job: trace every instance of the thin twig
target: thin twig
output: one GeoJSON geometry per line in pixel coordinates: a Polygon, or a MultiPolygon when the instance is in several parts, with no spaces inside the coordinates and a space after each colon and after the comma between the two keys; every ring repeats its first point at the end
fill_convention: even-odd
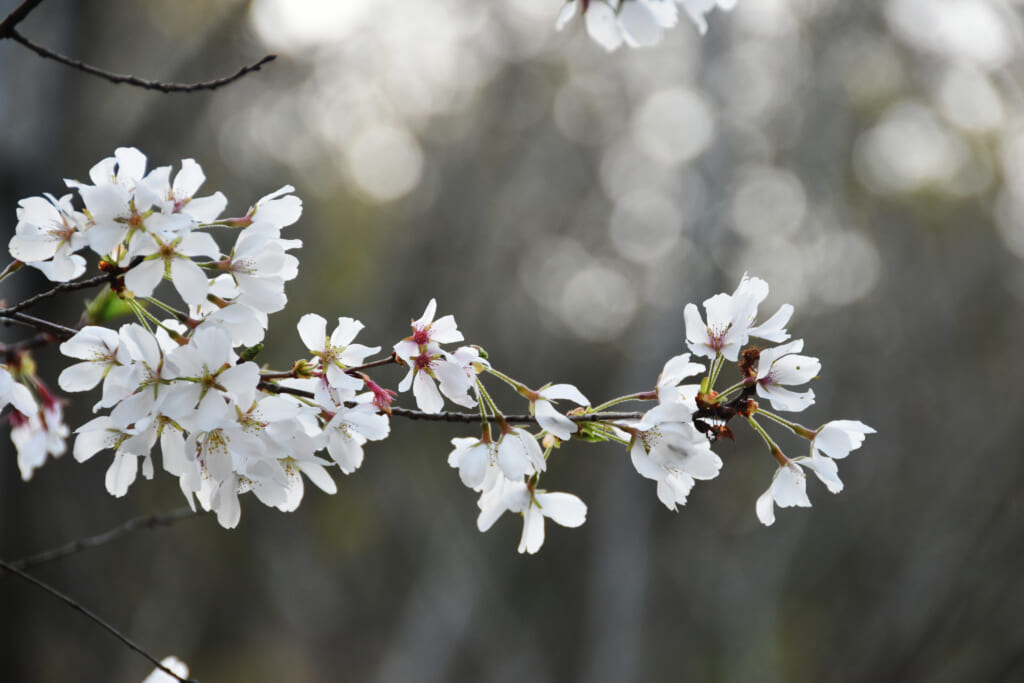
{"type": "Polygon", "coordinates": [[[0,23],[0,39],[10,37],[14,32],[14,27],[27,17],[38,5],[42,4],[43,0],[25,0],[21,4],[7,15],[0,23]]]}
{"type": "Polygon", "coordinates": [[[89,549],[108,544],[122,537],[140,529],[152,529],[159,526],[170,526],[178,521],[201,515],[201,511],[194,511],[187,506],[168,513],[149,515],[130,520],[112,529],[93,536],[75,540],[67,544],[24,558],[10,562],[11,566],[23,570],[32,568],[89,549]]]}
{"type": "Polygon", "coordinates": [[[277,54],[267,54],[255,63],[243,67],[230,76],[210,81],[191,83],[179,83],[145,80],[132,75],[116,74],[55,52],[29,40],[12,27],[4,37],[10,38],[44,58],[51,59],[82,72],[102,78],[114,84],[127,84],[145,89],[154,90],[166,93],[175,92],[192,92],[218,89],[240,79],[250,73],[260,70],[262,66],[276,59],[277,54]]]}
{"type": "Polygon", "coordinates": [[[60,600],[73,609],[81,613],[119,640],[123,644],[136,652],[151,662],[158,668],[182,683],[197,683],[193,679],[183,678],[167,667],[103,619],[73,599],[44,582],[21,570],[10,563],[0,560],[0,568],[8,571],[31,583],[56,598],[60,600]]]}
{"type": "Polygon", "coordinates": [[[347,368],[345,372],[349,374],[354,375],[363,370],[393,364],[400,364],[396,353],[392,351],[392,354],[386,358],[371,362],[358,366],[347,368]]]}
{"type": "MultiPolygon", "coordinates": [[[[447,412],[435,413],[427,413],[415,410],[392,407],[390,411],[393,415],[413,420],[449,422],[454,423],[478,423],[482,421],[482,416],[478,413],[447,412]]],[[[604,412],[599,413],[567,415],[568,419],[576,423],[597,422],[620,420],[640,420],[643,416],[643,412],[604,412]]],[[[524,424],[537,424],[537,418],[532,415],[505,415],[504,420],[509,423],[524,424]]]]}
{"type": "Polygon", "coordinates": [[[0,308],[0,315],[22,311],[40,302],[63,292],[89,288],[94,286],[113,282],[131,268],[127,268],[116,273],[106,273],[83,280],[60,283],[48,290],[27,299],[13,306],[6,308],[0,308]]]}
{"type": "MultiPolygon", "coordinates": [[[[484,419],[479,412],[473,413],[451,412],[429,413],[421,411],[396,407],[391,407],[391,415],[413,420],[458,423],[479,423],[484,419]]],[[[586,414],[572,414],[565,416],[576,423],[613,421],[618,420],[639,420],[643,418],[644,412],[601,412],[586,414]]],[[[271,393],[286,394],[313,399],[315,395],[309,391],[262,381],[258,383],[258,388],[271,393]]],[[[522,424],[537,424],[537,418],[532,415],[505,415],[504,420],[509,423],[522,424]]]]}
{"type": "Polygon", "coordinates": [[[7,312],[6,309],[0,309],[0,318],[42,331],[52,334],[61,339],[68,339],[76,334],[79,330],[54,323],[19,312],[7,312]]]}

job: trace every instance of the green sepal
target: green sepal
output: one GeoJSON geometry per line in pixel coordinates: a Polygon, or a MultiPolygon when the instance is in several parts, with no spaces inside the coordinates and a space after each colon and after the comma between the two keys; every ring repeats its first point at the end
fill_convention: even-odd
{"type": "Polygon", "coordinates": [[[100,324],[121,317],[134,314],[133,308],[112,290],[107,288],[86,304],[85,315],[85,323],[90,324],[100,324]]]}

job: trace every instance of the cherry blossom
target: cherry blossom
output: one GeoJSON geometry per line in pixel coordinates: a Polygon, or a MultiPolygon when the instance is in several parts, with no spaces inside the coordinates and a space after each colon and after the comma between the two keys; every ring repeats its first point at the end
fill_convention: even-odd
{"type": "Polygon", "coordinates": [[[568,384],[556,384],[547,386],[536,392],[536,397],[531,403],[538,422],[541,427],[563,441],[568,441],[577,430],[577,426],[572,420],[558,412],[554,407],[553,401],[561,399],[571,401],[581,406],[589,405],[589,401],[575,386],[568,384]]]}
{"type": "Polygon", "coordinates": [[[760,397],[768,399],[774,409],[797,412],[802,411],[814,403],[814,392],[809,389],[804,392],[796,392],[784,387],[804,384],[814,378],[821,369],[820,361],[816,358],[799,354],[803,347],[803,340],[796,340],[780,346],[765,349],[760,352],[756,382],[757,393],[760,397]]]}
{"type": "Polygon", "coordinates": [[[480,531],[486,532],[505,511],[523,514],[524,522],[522,535],[517,552],[534,554],[542,547],[545,538],[544,525],[545,517],[565,527],[579,527],[585,522],[587,507],[577,496],[566,493],[532,490],[523,482],[505,480],[482,495],[478,504],[481,511],[478,517],[477,524],[480,531]]]}
{"type": "Polygon", "coordinates": [[[12,404],[16,410],[25,415],[30,415],[38,411],[37,405],[30,391],[26,386],[15,380],[8,368],[0,364],[0,412],[9,404],[12,404]]]}
{"type": "Polygon", "coordinates": [[[381,347],[371,347],[351,343],[364,326],[361,322],[347,317],[339,317],[337,326],[328,338],[326,331],[327,321],[321,315],[309,313],[303,316],[298,323],[298,332],[304,344],[321,363],[328,383],[335,388],[358,390],[363,386],[363,380],[346,373],[347,368],[363,364],[366,357],[379,351],[381,347]]]}
{"type": "Polygon", "coordinates": [[[20,200],[17,212],[18,222],[15,232],[9,243],[9,251],[12,256],[41,271],[51,281],[67,282],[81,276],[85,270],[85,258],[74,253],[85,247],[88,241],[84,233],[86,222],[84,215],[74,210],[71,200],[73,195],[68,194],[58,199],[48,193],[41,197],[31,197],[20,200]]]}
{"type": "Polygon", "coordinates": [[[712,452],[708,439],[697,430],[691,422],[690,411],[682,401],[658,404],[645,414],[643,419],[635,425],[629,452],[634,467],[641,476],[656,481],[658,498],[669,509],[676,510],[677,504],[685,504],[689,493],[697,479],[707,480],[717,477],[722,466],[722,460],[712,452]]]}
{"type": "Polygon", "coordinates": [[[774,506],[785,507],[797,506],[802,507],[810,507],[811,503],[806,492],[806,476],[799,465],[792,461],[789,461],[779,467],[775,474],[768,490],[758,498],[755,507],[758,518],[766,526],[770,526],[775,522],[774,506]]]}

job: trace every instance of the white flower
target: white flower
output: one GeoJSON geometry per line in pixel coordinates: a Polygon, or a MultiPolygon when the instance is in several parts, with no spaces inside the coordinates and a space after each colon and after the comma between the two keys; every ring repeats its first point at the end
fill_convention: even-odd
{"type": "Polygon", "coordinates": [[[522,514],[524,519],[524,524],[518,552],[536,553],[541,547],[544,541],[544,518],[547,517],[564,527],[579,527],[585,522],[587,507],[577,496],[566,493],[551,493],[541,490],[533,491],[523,482],[506,480],[483,494],[478,502],[481,511],[478,517],[477,525],[480,531],[487,531],[506,510],[522,514]]]}
{"type": "Polygon", "coordinates": [[[759,278],[750,278],[745,274],[732,295],[723,293],[715,295],[704,302],[707,318],[706,325],[694,304],[688,304],[684,310],[687,342],[691,352],[699,356],[714,358],[720,354],[730,361],[736,362],[740,350],[752,336],[777,342],[784,341],[789,336],[784,328],[792,314],[792,306],[788,304],[781,307],[771,318],[760,325],[755,325],[758,306],[768,295],[768,284],[759,278]]]}
{"type": "Polygon", "coordinates": [[[525,475],[545,470],[546,466],[543,452],[533,435],[525,429],[516,427],[511,429],[503,435],[497,445],[497,463],[506,477],[512,480],[522,480],[525,475]]]}
{"type": "Polygon", "coordinates": [[[276,238],[280,236],[281,229],[295,223],[302,214],[302,203],[300,198],[291,194],[295,189],[290,185],[286,185],[263,197],[249,210],[247,217],[254,232],[263,232],[276,238]]]}
{"type": "Polygon", "coordinates": [[[317,314],[312,313],[302,316],[297,326],[300,337],[306,346],[320,361],[329,385],[335,388],[357,390],[363,386],[363,379],[349,375],[345,372],[348,368],[364,364],[366,357],[379,351],[381,347],[369,347],[359,344],[352,344],[353,339],[364,327],[361,322],[347,317],[339,317],[337,326],[328,338],[326,331],[327,320],[317,314]]]}
{"type": "Polygon", "coordinates": [[[193,197],[205,180],[205,175],[198,163],[192,159],[184,159],[172,185],[170,181],[170,166],[152,170],[135,188],[136,202],[157,206],[160,211],[147,218],[147,226],[151,231],[167,234],[214,222],[227,205],[227,198],[219,191],[210,196],[198,198],[193,197]]]}
{"type": "Polygon", "coordinates": [[[840,493],[844,485],[838,475],[838,466],[834,460],[847,457],[851,451],[859,448],[868,434],[876,431],[860,421],[837,420],[827,423],[819,428],[811,444],[810,456],[793,459],[799,464],[812,470],[831,493],[840,493]]]}
{"type": "Polygon", "coordinates": [[[143,261],[127,272],[124,276],[125,285],[138,297],[149,297],[165,275],[169,276],[175,288],[186,303],[193,306],[205,301],[209,287],[209,280],[203,269],[191,259],[195,256],[203,256],[215,260],[221,253],[213,237],[204,232],[187,232],[182,234],[162,237],[149,233],[139,233],[132,239],[131,246],[121,260],[121,265],[126,266],[138,257],[145,257],[143,261]]]}
{"type": "Polygon", "coordinates": [[[91,186],[65,179],[66,185],[77,189],[85,205],[92,223],[85,232],[90,248],[101,256],[108,254],[128,236],[141,222],[141,213],[151,207],[147,204],[141,205],[133,201],[135,188],[145,173],[146,157],[136,148],[118,148],[113,157],[109,157],[96,164],[90,171],[91,186]]]}
{"type": "Polygon", "coordinates": [[[812,443],[812,449],[835,459],[839,459],[847,457],[851,451],[860,447],[864,440],[866,435],[876,433],[874,429],[859,421],[851,420],[834,420],[827,423],[818,429],[812,443]]]}
{"type": "Polygon", "coordinates": [[[689,409],[684,403],[664,403],[652,408],[635,427],[636,433],[630,445],[630,456],[636,470],[644,477],[656,481],[658,498],[669,509],[676,510],[677,504],[685,504],[689,493],[697,479],[705,480],[715,478],[722,467],[722,461],[711,449],[708,439],[693,426],[689,409]]]}
{"type": "Polygon", "coordinates": [[[586,30],[591,38],[609,52],[616,50],[624,41],[623,29],[617,18],[616,9],[610,4],[604,0],[590,0],[588,4],[581,0],[570,0],[562,9],[556,21],[556,30],[562,30],[576,14],[583,13],[586,30]]]}
{"type": "Polygon", "coordinates": [[[537,398],[531,403],[534,413],[540,426],[558,438],[563,441],[569,440],[578,429],[578,425],[555,409],[552,402],[560,399],[569,400],[581,406],[589,405],[589,401],[575,386],[568,384],[555,384],[544,387],[537,392],[537,398]]]}
{"type": "Polygon", "coordinates": [[[408,363],[417,355],[421,355],[428,346],[463,341],[463,335],[458,331],[456,322],[453,316],[449,314],[435,321],[434,317],[437,305],[435,299],[431,299],[426,308],[421,318],[412,322],[413,334],[397,343],[394,348],[397,355],[404,361],[408,363]]]}
{"type": "Polygon", "coordinates": [[[460,477],[464,485],[476,491],[481,491],[491,488],[498,479],[500,470],[497,466],[497,445],[490,441],[485,441],[477,437],[457,437],[450,440],[454,448],[448,458],[448,463],[451,467],[459,469],[460,477]]]}
{"type": "Polygon", "coordinates": [[[810,389],[801,393],[783,387],[803,384],[814,378],[821,369],[820,361],[816,358],[798,354],[803,348],[803,340],[795,340],[786,344],[760,351],[756,381],[756,389],[758,396],[769,400],[774,409],[797,412],[802,411],[814,403],[814,392],[810,389]]]}
{"type": "Polygon", "coordinates": [[[16,381],[9,371],[5,366],[0,365],[0,412],[10,403],[15,409],[24,415],[31,415],[39,410],[29,389],[24,385],[16,381]]]}
{"type": "Polygon", "coordinates": [[[70,193],[59,200],[47,193],[44,197],[33,197],[20,200],[17,212],[18,222],[15,236],[9,241],[9,250],[12,256],[41,271],[49,280],[64,282],[77,278],[85,271],[85,259],[75,253],[87,245],[84,216],[72,208],[70,193]]]}
{"type": "Polygon", "coordinates": [[[386,415],[378,414],[372,402],[373,394],[368,392],[356,396],[351,392],[346,392],[341,400],[333,408],[336,412],[324,428],[323,432],[329,454],[345,474],[350,474],[363,463],[363,445],[369,440],[384,440],[390,433],[390,424],[386,415]],[[345,400],[356,400],[356,406],[349,408],[344,405],[345,400]]]}
{"type": "MultiPolygon", "coordinates": [[[[608,51],[614,51],[624,42],[631,47],[642,47],[656,44],[662,39],[664,29],[674,27],[678,20],[678,12],[673,0],[569,0],[563,7],[556,21],[556,30],[562,30],[578,14],[583,14],[587,32],[592,39],[608,51]]],[[[703,15],[717,5],[730,10],[737,0],[677,0],[697,26],[702,35],[708,29],[703,15]]]]}
{"type": "Polygon", "coordinates": [[[671,0],[626,0],[620,5],[618,19],[626,43],[631,47],[644,47],[656,44],[662,39],[664,28],[670,28],[675,26],[677,22],[677,9],[671,0]]]}
{"type": "Polygon", "coordinates": [[[695,399],[701,385],[681,385],[682,380],[704,371],[704,365],[690,361],[690,353],[675,356],[666,362],[659,376],[656,387],[659,403],[682,403],[688,406],[690,413],[697,409],[695,399]]]}
{"type": "Polygon", "coordinates": [[[806,476],[799,465],[792,461],[787,461],[785,465],[779,467],[768,490],[757,499],[756,506],[756,512],[759,519],[764,525],[769,526],[775,522],[774,506],[785,507],[797,506],[802,507],[810,507],[811,503],[806,493],[806,476]]]}
{"type": "MultiPolygon", "coordinates": [[[[69,339],[61,344],[59,348],[62,354],[69,357],[82,359],[86,362],[74,364],[65,369],[58,378],[58,383],[64,391],[77,392],[91,389],[104,379],[110,370],[121,363],[118,358],[119,348],[119,338],[117,332],[107,328],[96,326],[86,326],[69,339]]],[[[125,352],[121,351],[122,361],[127,360],[125,352]]]]}

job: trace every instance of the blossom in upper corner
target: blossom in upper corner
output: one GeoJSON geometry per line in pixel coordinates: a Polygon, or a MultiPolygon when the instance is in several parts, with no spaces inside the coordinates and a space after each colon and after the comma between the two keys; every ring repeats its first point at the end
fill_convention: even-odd
{"type": "Polygon", "coordinates": [[[803,340],[795,340],[786,344],[760,351],[756,381],[756,389],[758,396],[769,400],[774,409],[797,412],[802,411],[814,403],[814,392],[809,389],[802,393],[786,389],[783,385],[801,385],[813,379],[821,369],[821,362],[816,358],[799,354],[803,346],[803,340]]]}
{"type": "Polygon", "coordinates": [[[661,40],[664,28],[674,27],[677,22],[677,9],[671,0],[624,0],[620,2],[613,0],[570,0],[562,9],[556,21],[556,29],[561,30],[578,14],[582,14],[587,32],[593,40],[610,52],[615,50],[624,43],[631,47],[643,47],[656,44],[661,40]]]}
{"type": "Polygon", "coordinates": [[[702,35],[708,28],[703,15],[717,6],[723,9],[731,9],[737,0],[674,0],[621,0],[569,0],[562,8],[556,21],[556,30],[562,30],[577,14],[582,14],[588,35],[608,52],[614,51],[624,43],[631,47],[646,47],[660,42],[665,29],[677,25],[678,15],[676,3],[681,4],[689,17],[693,20],[702,35]]]}
{"type": "Polygon", "coordinates": [[[587,507],[577,496],[566,493],[537,490],[533,491],[522,481],[503,480],[482,495],[478,503],[481,510],[477,523],[480,531],[487,531],[506,510],[523,514],[524,524],[518,552],[534,554],[542,547],[545,538],[544,521],[545,516],[565,527],[579,527],[585,522],[587,507]]]}

